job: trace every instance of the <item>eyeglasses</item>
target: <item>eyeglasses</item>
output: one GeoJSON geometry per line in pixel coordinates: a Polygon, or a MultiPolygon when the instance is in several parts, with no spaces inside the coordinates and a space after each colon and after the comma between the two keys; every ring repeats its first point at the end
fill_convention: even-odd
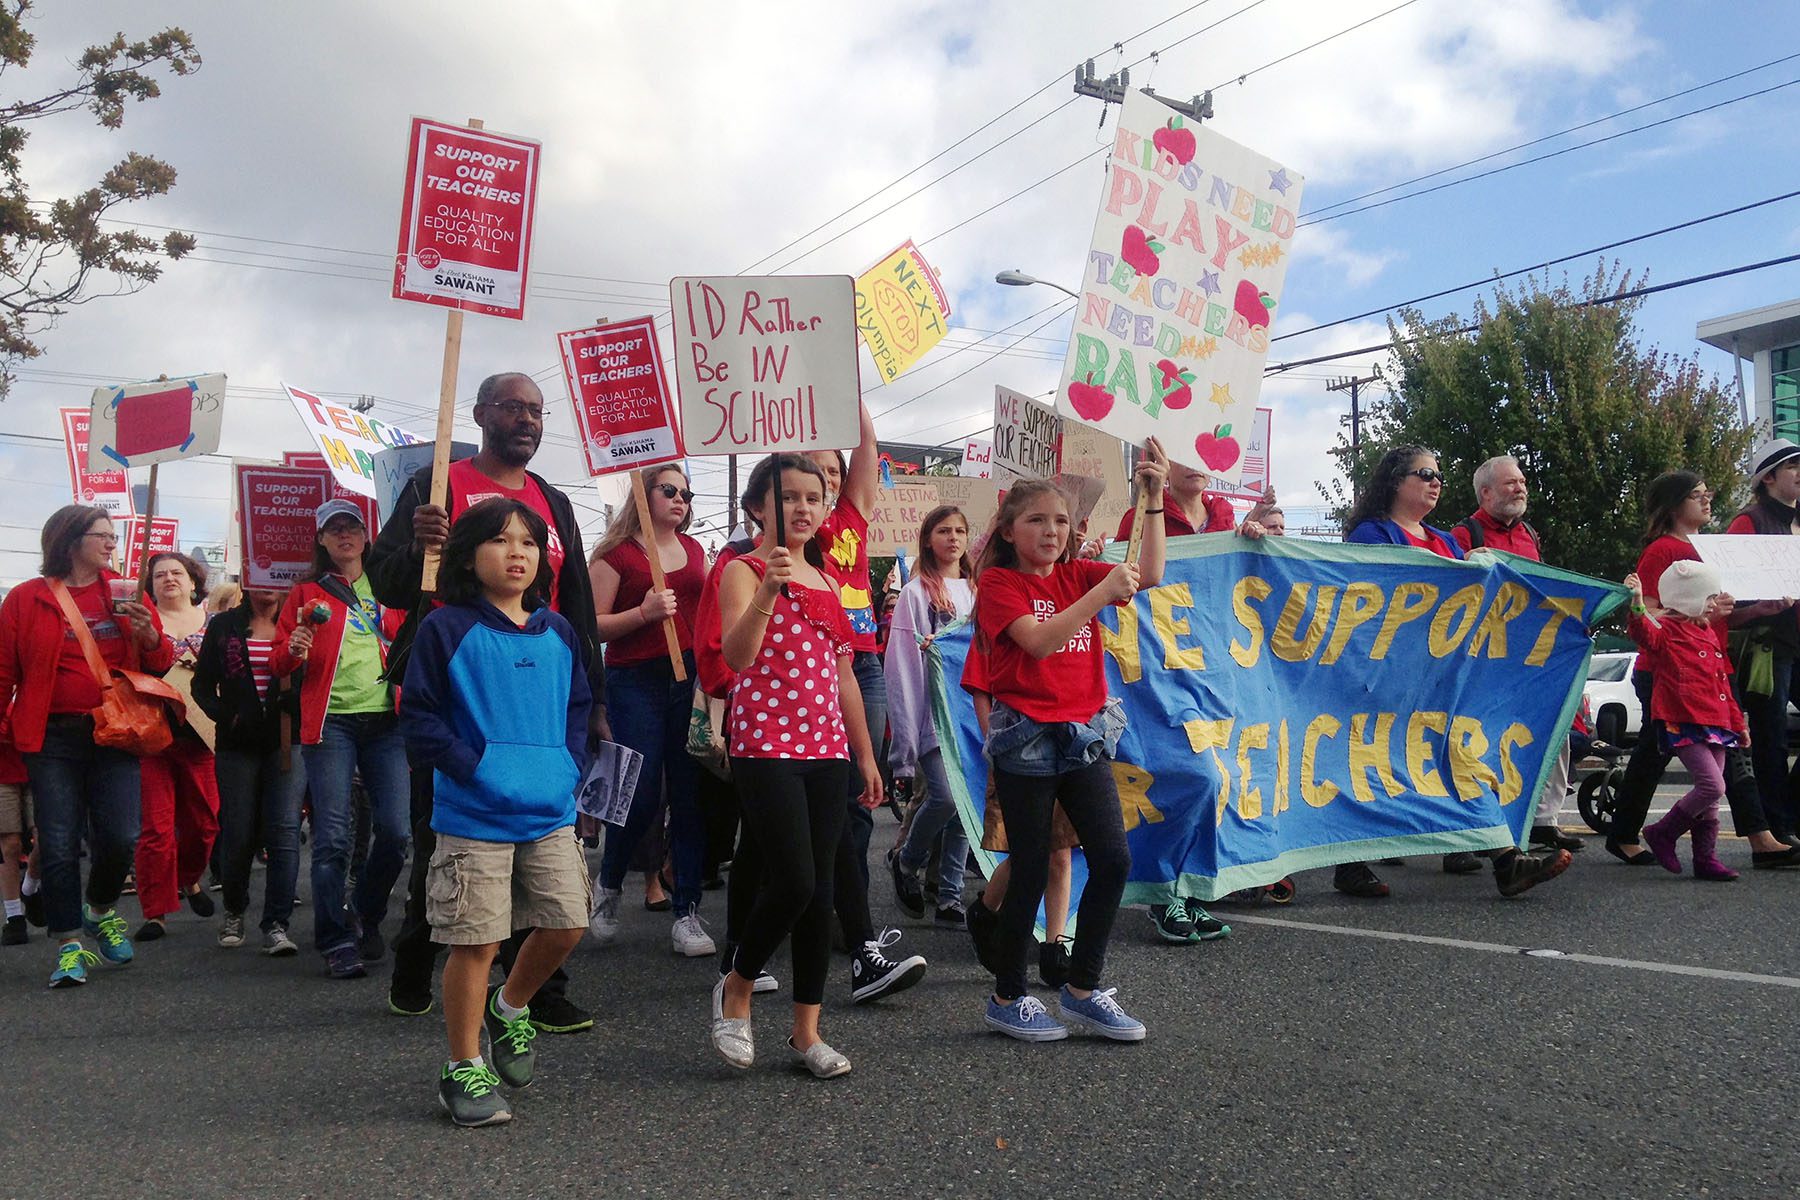
{"type": "Polygon", "coordinates": [[[508,400],[490,401],[489,405],[508,418],[514,420],[527,415],[537,422],[542,423],[545,411],[543,405],[531,405],[518,400],[506,399],[508,400]]]}
{"type": "Polygon", "coordinates": [[[666,499],[674,500],[678,496],[683,502],[691,503],[695,495],[693,491],[665,483],[656,485],[651,490],[659,493],[666,499]]]}
{"type": "Polygon", "coordinates": [[[94,531],[84,533],[83,537],[97,539],[106,544],[116,544],[119,539],[117,533],[105,533],[94,531]]]}
{"type": "Polygon", "coordinates": [[[1702,486],[1689,493],[1688,499],[1701,502],[1708,502],[1714,498],[1715,493],[1702,486]]]}
{"type": "Polygon", "coordinates": [[[1414,476],[1427,483],[1442,482],[1445,478],[1444,474],[1436,469],[1426,468],[1421,468],[1402,473],[1402,477],[1414,476]]]}

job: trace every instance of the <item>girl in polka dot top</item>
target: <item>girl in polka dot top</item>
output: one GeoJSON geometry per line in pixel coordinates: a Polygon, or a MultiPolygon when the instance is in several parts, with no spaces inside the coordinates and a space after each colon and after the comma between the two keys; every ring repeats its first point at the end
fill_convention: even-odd
{"type": "Polygon", "coordinates": [[[723,658],[738,675],[728,698],[731,766],[744,814],[745,836],[754,839],[765,866],[765,881],[749,914],[731,969],[714,989],[713,1041],[734,1066],[749,1067],[754,1057],[749,1011],[753,983],[782,940],[791,934],[795,1008],[789,1047],[820,1078],[848,1072],[850,1062],[821,1039],[818,1026],[828,962],[834,859],[844,823],[852,762],[865,787],[864,804],[873,809],[882,802],[882,784],[852,667],[852,633],[835,588],[822,571],[815,535],[827,514],[823,471],[807,457],[785,453],[760,463],[747,483],[745,507],[766,531],[760,547],[730,562],[719,580],[719,605],[723,658]],[[783,542],[777,543],[772,499],[780,496],[783,542]]]}

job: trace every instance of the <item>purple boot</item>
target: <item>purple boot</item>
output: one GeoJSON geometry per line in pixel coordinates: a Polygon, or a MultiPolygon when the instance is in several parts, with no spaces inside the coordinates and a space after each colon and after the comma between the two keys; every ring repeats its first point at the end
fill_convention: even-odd
{"type": "Polygon", "coordinates": [[[1692,829],[1693,859],[1695,878],[1706,881],[1727,882],[1738,879],[1738,873],[1725,865],[1717,858],[1716,849],[1720,825],[1716,812],[1709,812],[1695,823],[1692,829]]]}
{"type": "Polygon", "coordinates": [[[1644,844],[1653,854],[1661,866],[1670,873],[1681,874],[1682,867],[1675,848],[1680,837],[1694,827],[1694,818],[1676,806],[1659,821],[1643,828],[1642,835],[1644,844]]]}

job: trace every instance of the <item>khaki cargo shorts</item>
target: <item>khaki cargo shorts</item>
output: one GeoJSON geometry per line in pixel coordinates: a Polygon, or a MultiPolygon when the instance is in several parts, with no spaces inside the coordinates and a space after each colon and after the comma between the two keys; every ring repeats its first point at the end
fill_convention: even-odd
{"type": "Polygon", "coordinates": [[[452,945],[484,945],[502,942],[519,928],[576,929],[587,927],[590,882],[584,857],[572,826],[533,842],[513,843],[485,842],[440,833],[428,868],[426,913],[433,942],[452,945]]]}
{"type": "Polygon", "coordinates": [[[0,784],[0,834],[18,834],[34,827],[29,785],[23,784],[0,784]]]}

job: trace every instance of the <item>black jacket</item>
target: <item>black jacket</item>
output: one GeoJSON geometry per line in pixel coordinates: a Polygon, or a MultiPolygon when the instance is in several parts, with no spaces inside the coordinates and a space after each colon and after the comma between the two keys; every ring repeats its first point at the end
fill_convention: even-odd
{"type": "MultiPolygon", "coordinates": [[[[394,510],[384,521],[365,565],[374,597],[382,605],[407,611],[407,618],[393,640],[388,659],[388,674],[396,681],[403,677],[413,638],[426,610],[420,589],[424,557],[414,548],[413,511],[429,501],[431,481],[429,466],[416,473],[397,498],[394,510]]],[[[594,601],[579,525],[569,498],[539,475],[526,472],[542,492],[553,513],[556,530],[564,549],[564,562],[557,581],[557,611],[574,626],[596,706],[604,703],[604,670],[598,640],[594,601]]],[[[457,515],[453,509],[449,514],[453,523],[457,515]]]]}
{"type": "Polygon", "coordinates": [[[215,617],[208,625],[196,662],[192,687],[193,700],[216,724],[216,748],[261,755],[279,748],[281,720],[293,722],[293,744],[298,744],[298,689],[291,680],[274,679],[267,699],[258,692],[249,662],[248,645],[251,610],[247,599],[233,609],[215,617]]]}

